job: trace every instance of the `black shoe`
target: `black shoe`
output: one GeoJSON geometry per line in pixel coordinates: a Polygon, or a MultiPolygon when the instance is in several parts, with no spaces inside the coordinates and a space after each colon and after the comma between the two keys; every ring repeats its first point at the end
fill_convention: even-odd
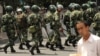
{"type": "Polygon", "coordinates": [[[62,50],[66,49],[63,47],[58,48],[61,50],[62,50]]]}
{"type": "Polygon", "coordinates": [[[55,45],[51,45],[50,49],[54,51],[56,51],[56,48],[55,50],[53,46],[55,45]]]}
{"type": "Polygon", "coordinates": [[[50,43],[48,41],[46,44],[46,48],[49,48],[50,43]]]}
{"type": "Polygon", "coordinates": [[[76,47],[75,43],[74,45],[73,43],[73,47],[76,47]]]}
{"type": "Polygon", "coordinates": [[[14,46],[10,46],[11,50],[11,53],[15,53],[16,52],[13,47],[14,46]]]}
{"type": "Polygon", "coordinates": [[[26,48],[23,48],[23,45],[25,44],[21,43],[19,47],[20,50],[24,50],[26,48]]]}
{"type": "Polygon", "coordinates": [[[34,48],[36,47],[32,47],[30,51],[31,54],[34,55],[34,48]]]}
{"type": "Polygon", "coordinates": [[[59,48],[59,46],[56,42],[56,48],[59,48]]]}
{"type": "Polygon", "coordinates": [[[40,52],[40,50],[38,46],[36,48],[38,55],[40,52]]]}
{"type": "Polygon", "coordinates": [[[7,49],[8,48],[4,47],[4,51],[7,55],[7,49]]]}
{"type": "Polygon", "coordinates": [[[61,44],[59,47],[60,50],[64,50],[65,46],[64,48],[61,44]]]}
{"type": "Polygon", "coordinates": [[[57,50],[53,48],[49,48],[53,51],[55,51],[57,50]]]}
{"type": "Polygon", "coordinates": [[[44,47],[44,45],[42,44],[38,45],[41,47],[44,47]]]}
{"type": "Polygon", "coordinates": [[[26,43],[27,50],[28,49],[30,49],[31,45],[28,44],[30,43],[26,43]]]}
{"type": "Polygon", "coordinates": [[[15,50],[11,50],[11,53],[15,53],[16,51],[15,50]]]}
{"type": "Polygon", "coordinates": [[[37,50],[37,53],[40,54],[40,50],[37,50]]]}
{"type": "Polygon", "coordinates": [[[19,47],[20,50],[25,50],[25,48],[19,47]]]}
{"type": "Polygon", "coordinates": [[[34,55],[34,52],[32,51],[29,52],[33,55],[34,55]]]}
{"type": "Polygon", "coordinates": [[[7,55],[7,49],[9,46],[10,45],[7,45],[4,47],[4,51],[7,55]]]}

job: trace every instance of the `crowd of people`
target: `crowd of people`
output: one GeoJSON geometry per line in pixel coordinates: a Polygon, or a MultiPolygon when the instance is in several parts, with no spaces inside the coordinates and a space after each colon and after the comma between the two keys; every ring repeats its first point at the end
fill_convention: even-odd
{"type": "Polygon", "coordinates": [[[23,45],[25,45],[32,55],[34,55],[34,51],[36,48],[37,53],[41,53],[39,47],[45,47],[50,49],[54,51],[56,51],[56,48],[59,48],[60,50],[64,50],[64,48],[62,44],[61,37],[61,33],[65,34],[67,38],[66,39],[64,45],[66,46],[70,46],[71,43],[73,47],[76,47],[77,45],[77,41],[80,39],[81,35],[79,35],[79,34],[76,27],[75,26],[76,22],[79,21],[87,21],[90,28],[89,32],[91,32],[96,35],[100,36],[100,6],[98,6],[97,7],[96,2],[89,1],[91,2],[89,2],[85,3],[81,5],[80,5],[76,3],[70,3],[68,7],[66,8],[62,7],[64,6],[60,4],[55,5],[51,4],[46,10],[44,7],[40,7],[37,5],[31,5],[33,6],[26,5],[22,7],[17,7],[15,12],[14,10],[13,12],[13,7],[9,5],[5,7],[6,13],[2,16],[1,20],[1,24],[0,29],[1,27],[1,32],[6,32],[8,37],[9,42],[3,47],[5,53],[7,53],[7,50],[9,46],[12,53],[15,52],[16,52],[13,46],[14,46],[15,43],[14,43],[16,39],[19,39],[20,42],[19,49],[24,50],[23,45]],[[42,44],[43,40],[43,35],[42,37],[43,31],[42,33],[42,28],[44,28],[45,29],[48,36],[47,35],[47,40],[48,40],[46,44],[44,45],[42,44]],[[48,28],[47,25],[50,25],[50,30],[51,28],[52,32],[48,32],[48,28]],[[29,40],[28,41],[29,34],[31,34],[32,38],[29,40]],[[64,24],[65,28],[63,26],[64,24]],[[63,32],[65,31],[66,33],[63,32]],[[30,44],[31,41],[31,46],[30,44]]]}

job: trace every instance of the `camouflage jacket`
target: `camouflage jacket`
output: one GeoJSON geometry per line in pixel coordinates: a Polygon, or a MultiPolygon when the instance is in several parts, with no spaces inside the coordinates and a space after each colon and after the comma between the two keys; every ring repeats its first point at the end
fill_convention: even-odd
{"type": "Polygon", "coordinates": [[[16,28],[16,19],[13,15],[6,13],[7,14],[3,15],[1,20],[2,22],[2,26],[6,31],[9,30],[15,30],[16,28]]]}

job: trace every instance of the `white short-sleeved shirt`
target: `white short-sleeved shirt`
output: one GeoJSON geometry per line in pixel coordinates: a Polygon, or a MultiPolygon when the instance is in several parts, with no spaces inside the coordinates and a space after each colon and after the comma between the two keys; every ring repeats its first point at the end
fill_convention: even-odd
{"type": "Polygon", "coordinates": [[[80,39],[78,43],[78,48],[77,49],[79,50],[77,50],[80,55],[81,53],[81,56],[98,56],[97,51],[97,42],[100,38],[99,37],[92,34],[90,34],[90,36],[88,40],[86,41],[83,40],[83,38],[80,39]]]}

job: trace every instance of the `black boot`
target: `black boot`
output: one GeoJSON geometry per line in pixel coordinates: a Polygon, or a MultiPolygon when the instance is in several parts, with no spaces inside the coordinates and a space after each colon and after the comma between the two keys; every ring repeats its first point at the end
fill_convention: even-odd
{"type": "Polygon", "coordinates": [[[44,47],[44,44],[43,46],[42,41],[40,41],[39,44],[40,47],[44,47]]]}
{"type": "Polygon", "coordinates": [[[54,49],[54,44],[51,44],[51,45],[50,49],[54,51],[56,51],[56,49],[54,49]]]}
{"type": "Polygon", "coordinates": [[[7,55],[7,49],[10,45],[9,44],[4,47],[4,51],[7,55]]]}
{"type": "Polygon", "coordinates": [[[32,47],[30,51],[31,54],[34,55],[34,51],[35,47],[32,47]]]}
{"type": "Polygon", "coordinates": [[[65,43],[64,45],[67,46],[71,46],[68,44],[68,40],[66,38],[65,43]]]}
{"type": "Polygon", "coordinates": [[[46,48],[49,48],[50,42],[47,42],[46,44],[46,48]]]}
{"type": "Polygon", "coordinates": [[[36,47],[37,53],[41,54],[40,53],[39,47],[36,47]]]}
{"type": "Polygon", "coordinates": [[[27,49],[30,49],[31,45],[29,45],[29,41],[26,41],[26,45],[27,49]]]}
{"type": "Polygon", "coordinates": [[[20,43],[19,48],[20,50],[24,50],[23,46],[24,44],[25,43],[20,43]]]}
{"type": "Polygon", "coordinates": [[[15,53],[16,52],[13,47],[14,46],[10,46],[11,50],[11,53],[15,53]]]}
{"type": "Polygon", "coordinates": [[[64,50],[64,48],[60,43],[59,48],[60,50],[64,50]]]}
{"type": "Polygon", "coordinates": [[[57,42],[56,44],[56,48],[59,48],[59,46],[57,42]]]}

